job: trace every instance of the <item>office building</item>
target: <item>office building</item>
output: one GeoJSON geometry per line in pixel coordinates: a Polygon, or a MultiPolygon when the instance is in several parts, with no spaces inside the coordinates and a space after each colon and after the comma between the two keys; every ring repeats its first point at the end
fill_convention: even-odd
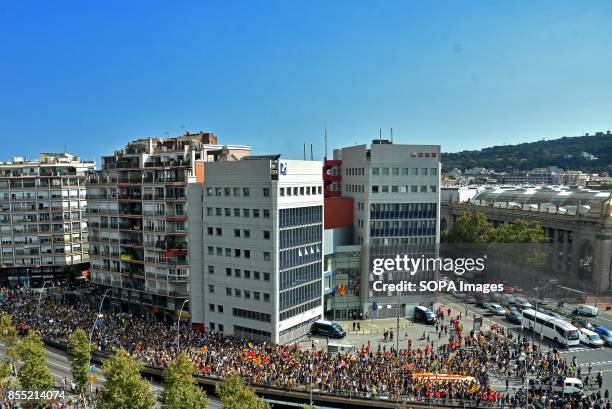
{"type": "Polygon", "coordinates": [[[435,302],[435,294],[414,292],[398,294],[373,290],[373,281],[380,280],[390,283],[402,281],[426,280],[435,278],[435,271],[423,271],[414,276],[398,271],[386,273],[379,279],[371,272],[374,258],[384,258],[407,254],[412,257],[436,255],[440,237],[439,218],[440,194],[440,147],[436,145],[403,145],[384,140],[374,140],[372,144],[348,147],[334,150],[333,160],[326,161],[325,177],[328,182],[325,218],[330,214],[352,214],[352,239],[347,241],[346,234],[347,223],[330,226],[329,233],[335,240],[326,247],[326,315],[333,318],[334,312],[330,308],[339,308],[336,315],[349,318],[358,314],[371,314],[375,317],[410,315],[417,304],[431,304],[435,302]],[[338,197],[350,200],[350,204],[335,202],[338,197]],[[360,269],[356,268],[354,260],[360,256],[360,269]],[[351,205],[353,210],[349,213],[343,208],[351,205]],[[355,305],[357,293],[360,305],[355,305]],[[355,280],[356,273],[360,275],[360,280],[355,280]],[[338,294],[339,289],[344,295],[338,294]]]}
{"type": "MultiPolygon", "coordinates": [[[[187,184],[204,181],[205,163],[216,161],[228,161],[237,160],[250,153],[250,146],[218,144],[216,136],[210,133],[201,132],[196,134],[186,133],[182,136],[170,138],[148,138],[129,142],[125,148],[102,158],[102,169],[93,173],[88,180],[87,191],[89,202],[90,232],[91,278],[94,283],[111,288],[111,303],[116,310],[165,318],[167,314],[175,315],[189,295],[188,209],[187,184]]],[[[188,319],[187,306],[183,318],[188,319]]]]}
{"type": "Polygon", "coordinates": [[[86,172],[94,169],[96,163],[81,161],[78,157],[65,153],[41,153],[38,160],[27,160],[21,157],[16,157],[7,162],[0,162],[0,232],[1,242],[0,265],[0,281],[2,285],[19,286],[42,286],[45,280],[55,280],[77,275],[88,267],[89,259],[88,253],[87,208],[85,183],[86,172]]]}
{"type": "Polygon", "coordinates": [[[197,328],[264,341],[287,343],[307,333],[314,321],[323,316],[323,181],[320,162],[312,161],[284,160],[278,155],[266,156],[248,156],[239,161],[207,163],[205,167],[206,178],[203,184],[189,185],[190,209],[189,250],[192,324],[197,328]]]}

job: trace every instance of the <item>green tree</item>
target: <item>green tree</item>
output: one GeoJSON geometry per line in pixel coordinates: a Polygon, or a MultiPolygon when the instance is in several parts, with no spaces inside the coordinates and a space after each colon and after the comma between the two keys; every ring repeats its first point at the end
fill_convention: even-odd
{"type": "Polygon", "coordinates": [[[205,392],[197,385],[197,381],[192,374],[197,370],[188,357],[186,353],[182,353],[164,370],[164,389],[161,396],[162,406],[165,409],[205,409],[208,403],[205,392]]]}
{"type": "Polygon", "coordinates": [[[17,352],[18,340],[17,331],[10,315],[4,313],[0,313],[0,341],[7,347],[7,360],[0,363],[0,388],[9,388],[13,380],[10,378],[13,374],[13,370],[15,362],[18,357],[18,350],[17,352]]]}
{"type": "Polygon", "coordinates": [[[35,331],[30,331],[18,347],[18,355],[22,362],[18,372],[18,378],[22,389],[27,390],[48,390],[53,388],[54,384],[54,378],[46,364],[43,343],[41,338],[35,331]]]}
{"type": "Polygon", "coordinates": [[[71,357],[71,370],[73,379],[76,385],[76,390],[79,394],[84,392],[88,389],[90,382],[88,370],[89,368],[91,353],[91,346],[87,335],[83,329],[78,328],[70,335],[69,340],[72,354],[71,357]]]}
{"type": "Polygon", "coordinates": [[[254,389],[245,384],[243,380],[238,375],[231,375],[226,377],[222,385],[217,385],[216,392],[223,404],[223,409],[269,409],[270,407],[267,402],[256,396],[254,389]]]}
{"type": "Polygon", "coordinates": [[[103,364],[104,375],[106,379],[103,385],[100,398],[98,402],[98,407],[102,409],[149,409],[153,407],[155,403],[154,396],[148,382],[142,379],[140,373],[144,366],[142,362],[134,360],[124,349],[118,349],[114,355],[106,360],[103,364]]]}
{"type": "Polygon", "coordinates": [[[492,241],[498,243],[518,243],[529,244],[544,243],[548,241],[547,237],[545,236],[541,227],[538,223],[534,222],[530,223],[524,220],[519,219],[513,223],[505,223],[493,230],[492,241]]]}
{"type": "Polygon", "coordinates": [[[474,244],[488,243],[491,239],[493,232],[493,227],[482,212],[470,213],[472,212],[467,212],[460,215],[453,224],[453,226],[445,232],[444,237],[448,243],[467,244],[476,243],[474,244]]]}

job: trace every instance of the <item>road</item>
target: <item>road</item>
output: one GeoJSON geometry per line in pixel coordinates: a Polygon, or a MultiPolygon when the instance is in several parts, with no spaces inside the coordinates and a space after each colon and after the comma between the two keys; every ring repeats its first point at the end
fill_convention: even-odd
{"type": "MultiPolygon", "coordinates": [[[[601,370],[603,374],[603,381],[602,392],[607,389],[612,393],[612,348],[608,347],[594,348],[581,344],[579,346],[573,347],[566,350],[561,349],[560,354],[570,361],[575,355],[583,377],[587,374],[589,365],[591,365],[591,373],[594,374],[601,370]]],[[[521,326],[517,324],[513,324],[502,317],[494,316],[485,310],[468,303],[467,311],[470,316],[477,315],[483,316],[483,320],[488,323],[494,322],[503,326],[509,329],[514,333],[521,334],[521,326]]],[[[460,311],[466,311],[466,304],[459,299],[447,294],[439,296],[440,302],[460,311]]],[[[524,331],[523,335],[532,336],[536,344],[539,342],[544,349],[559,348],[552,340],[544,339],[542,342],[538,339],[537,335],[527,331],[524,331]]],[[[597,317],[588,319],[593,323],[611,328],[612,324],[610,317],[601,314],[597,317]]],[[[566,305],[563,310],[566,315],[571,316],[574,306],[566,305]]]]}

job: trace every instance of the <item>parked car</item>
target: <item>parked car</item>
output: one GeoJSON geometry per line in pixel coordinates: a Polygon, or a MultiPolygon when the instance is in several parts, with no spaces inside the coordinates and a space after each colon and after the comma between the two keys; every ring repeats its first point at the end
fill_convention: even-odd
{"type": "Polygon", "coordinates": [[[602,326],[598,326],[595,328],[595,332],[600,335],[600,336],[607,346],[612,346],[612,330],[602,326]]]}
{"type": "Polygon", "coordinates": [[[506,315],[506,311],[501,305],[493,303],[489,303],[487,309],[492,313],[498,316],[504,316],[506,315]]]}
{"type": "Polygon", "coordinates": [[[581,342],[592,347],[600,347],[604,345],[604,342],[600,336],[595,332],[584,328],[580,328],[580,342],[581,342]]]}
{"type": "Polygon", "coordinates": [[[524,309],[533,308],[533,306],[526,298],[522,297],[514,297],[514,305],[515,305],[520,309],[524,309]]]}
{"type": "Polygon", "coordinates": [[[532,299],[532,301],[533,304],[542,305],[548,305],[548,300],[546,299],[539,299],[536,298],[532,299]]]}
{"type": "Polygon", "coordinates": [[[311,331],[313,335],[320,335],[332,338],[342,338],[346,336],[346,333],[342,327],[338,323],[329,321],[319,320],[313,323],[311,331]]]}
{"type": "Polygon", "coordinates": [[[598,308],[593,306],[587,305],[580,305],[574,310],[574,314],[579,315],[589,316],[593,316],[594,317],[598,315],[598,308]]]}
{"type": "Polygon", "coordinates": [[[511,322],[516,324],[520,324],[522,315],[516,308],[506,312],[506,319],[511,322]]]}
{"type": "Polygon", "coordinates": [[[434,313],[428,308],[423,306],[416,306],[414,312],[414,318],[415,322],[418,321],[423,322],[421,323],[429,324],[433,325],[436,321],[436,317],[434,313]]]}
{"type": "Polygon", "coordinates": [[[482,308],[486,308],[487,303],[487,299],[483,296],[480,296],[476,297],[476,306],[482,308]]]}

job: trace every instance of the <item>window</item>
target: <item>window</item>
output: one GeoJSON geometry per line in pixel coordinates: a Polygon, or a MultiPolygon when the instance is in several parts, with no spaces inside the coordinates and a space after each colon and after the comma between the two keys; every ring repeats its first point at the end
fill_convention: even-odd
{"type": "Polygon", "coordinates": [[[244,298],[246,299],[250,299],[251,297],[251,295],[250,290],[244,290],[244,298]]]}
{"type": "Polygon", "coordinates": [[[270,281],[270,273],[265,272],[263,273],[264,279],[264,281],[270,281]]]}
{"type": "Polygon", "coordinates": [[[214,293],[214,285],[208,285],[208,292],[210,293],[214,293]]]}
{"type": "Polygon", "coordinates": [[[207,235],[213,235],[214,233],[214,229],[211,227],[207,227],[207,235]]]}
{"type": "Polygon", "coordinates": [[[226,217],[230,217],[231,215],[231,209],[229,208],[225,208],[224,210],[224,214],[226,217]]]}
{"type": "Polygon", "coordinates": [[[243,233],[244,238],[250,238],[250,230],[246,229],[245,230],[244,228],[243,233]]]}
{"type": "Polygon", "coordinates": [[[216,228],[216,235],[218,236],[222,236],[222,228],[216,228]]]}
{"type": "Polygon", "coordinates": [[[227,257],[231,257],[232,253],[230,248],[226,248],[225,251],[225,256],[227,257]]]}
{"type": "Polygon", "coordinates": [[[246,197],[250,196],[250,189],[248,188],[243,188],[243,196],[246,197]]]}
{"type": "Polygon", "coordinates": [[[244,258],[245,258],[249,259],[250,257],[250,250],[244,250],[244,258]]]}
{"type": "Polygon", "coordinates": [[[411,168],[411,175],[419,175],[419,169],[417,168],[411,168]]]}
{"type": "Polygon", "coordinates": [[[270,195],[270,188],[262,188],[263,193],[262,191],[264,197],[269,197],[270,195]]]}
{"type": "Polygon", "coordinates": [[[233,190],[233,195],[235,196],[239,196],[239,193],[240,189],[236,187],[234,187],[233,190]]]}
{"type": "Polygon", "coordinates": [[[379,175],[379,168],[377,167],[373,167],[372,170],[372,175],[379,175]]]}
{"type": "Polygon", "coordinates": [[[234,216],[236,217],[240,217],[240,209],[238,208],[234,208],[234,216]]]}
{"type": "Polygon", "coordinates": [[[436,168],[431,168],[430,170],[430,174],[435,176],[436,175],[438,174],[438,169],[436,168]]]}
{"type": "Polygon", "coordinates": [[[266,261],[270,261],[270,252],[263,252],[263,259],[266,261]]]}
{"type": "Polygon", "coordinates": [[[304,195],[304,187],[300,187],[300,195],[304,195]]]}
{"type": "Polygon", "coordinates": [[[383,167],[382,170],[382,175],[389,175],[389,168],[385,167],[383,167]]]}
{"type": "Polygon", "coordinates": [[[222,216],[222,210],[223,209],[219,208],[214,209],[216,210],[216,216],[222,216]]]}
{"type": "Polygon", "coordinates": [[[260,272],[256,271],[252,272],[254,273],[254,279],[256,280],[260,280],[260,272]]]}
{"type": "Polygon", "coordinates": [[[394,168],[396,167],[392,168],[392,175],[396,176],[399,175],[399,168],[394,168]]]}
{"type": "Polygon", "coordinates": [[[407,185],[403,185],[401,186],[400,187],[400,193],[407,193],[408,191],[408,187],[407,185]]]}
{"type": "Polygon", "coordinates": [[[243,217],[250,217],[250,209],[243,209],[243,217]]]}
{"type": "Polygon", "coordinates": [[[268,293],[264,293],[264,302],[270,302],[270,294],[268,293]]]}
{"type": "Polygon", "coordinates": [[[209,207],[207,207],[207,216],[212,216],[213,214],[213,208],[209,207]]]}
{"type": "Polygon", "coordinates": [[[222,191],[220,187],[215,187],[215,196],[221,196],[222,191]]]}
{"type": "Polygon", "coordinates": [[[209,304],[209,310],[210,312],[214,312],[215,310],[215,305],[213,304],[209,304]]]}
{"type": "Polygon", "coordinates": [[[382,193],[388,193],[389,191],[389,189],[387,185],[383,185],[382,188],[382,193]]]}
{"type": "Polygon", "coordinates": [[[270,238],[270,231],[263,231],[263,237],[265,240],[269,240],[270,238]]]}
{"type": "Polygon", "coordinates": [[[414,185],[411,185],[411,191],[412,193],[416,193],[418,190],[418,186],[414,185]]]}
{"type": "Polygon", "coordinates": [[[431,193],[435,193],[437,188],[436,185],[431,185],[429,186],[430,190],[431,193]]]}
{"type": "Polygon", "coordinates": [[[244,277],[245,279],[249,279],[251,278],[251,274],[250,270],[244,270],[244,277]]]}
{"type": "Polygon", "coordinates": [[[379,186],[375,185],[373,185],[372,188],[372,193],[379,193],[379,186]]]}
{"type": "Polygon", "coordinates": [[[284,196],[285,194],[285,190],[282,186],[279,190],[279,192],[280,196],[284,196]]]}
{"type": "Polygon", "coordinates": [[[214,322],[210,322],[209,325],[210,329],[213,331],[217,330],[216,329],[215,324],[214,322]]]}
{"type": "Polygon", "coordinates": [[[427,176],[428,174],[428,168],[423,168],[421,169],[422,173],[420,173],[424,176],[427,176]]]}
{"type": "Polygon", "coordinates": [[[253,217],[255,218],[259,218],[259,209],[253,209],[253,217]]]}
{"type": "Polygon", "coordinates": [[[216,250],[216,255],[218,256],[222,256],[222,254],[223,252],[221,247],[217,247],[216,250]]]}
{"type": "Polygon", "coordinates": [[[270,210],[266,209],[264,209],[263,212],[263,218],[267,219],[270,218],[270,210]]]}
{"type": "Polygon", "coordinates": [[[287,193],[287,196],[291,196],[292,195],[292,191],[291,187],[287,187],[286,189],[287,193]]]}
{"type": "Polygon", "coordinates": [[[213,194],[213,189],[211,187],[207,187],[206,190],[206,195],[208,196],[212,196],[213,194]]]}
{"type": "Polygon", "coordinates": [[[396,185],[394,185],[390,188],[392,188],[391,191],[393,193],[398,193],[399,191],[399,187],[396,185]]]}
{"type": "Polygon", "coordinates": [[[224,312],[223,307],[222,305],[218,305],[217,307],[217,311],[218,313],[222,313],[224,312]]]}
{"type": "Polygon", "coordinates": [[[402,175],[406,176],[407,175],[409,174],[409,168],[402,168],[402,175]]]}
{"type": "Polygon", "coordinates": [[[242,295],[241,290],[239,289],[235,289],[234,292],[236,297],[241,297],[242,295]]]}
{"type": "Polygon", "coordinates": [[[255,300],[259,301],[260,299],[260,292],[256,291],[254,291],[253,294],[254,301],[255,300]]]}
{"type": "Polygon", "coordinates": [[[426,193],[427,191],[427,186],[425,185],[421,185],[420,190],[421,193],[426,193]]]}
{"type": "Polygon", "coordinates": [[[241,236],[240,231],[240,229],[234,229],[234,237],[239,237],[241,236]]]}
{"type": "Polygon", "coordinates": [[[231,268],[226,268],[226,276],[230,276],[232,275],[232,271],[231,268]]]}
{"type": "Polygon", "coordinates": [[[214,266],[208,266],[208,273],[210,274],[214,274],[214,266]]]}
{"type": "Polygon", "coordinates": [[[218,326],[218,330],[219,332],[223,332],[224,330],[224,326],[223,324],[219,324],[218,326]]]}
{"type": "Polygon", "coordinates": [[[225,187],[224,190],[224,196],[230,196],[231,189],[229,187],[225,187]]]}
{"type": "Polygon", "coordinates": [[[234,256],[237,257],[241,257],[241,250],[239,249],[234,249],[234,256]]]}
{"type": "Polygon", "coordinates": [[[235,269],[234,272],[235,277],[237,278],[241,278],[241,270],[239,269],[235,269]]]}
{"type": "Polygon", "coordinates": [[[228,287],[226,287],[226,294],[227,296],[231,296],[232,294],[232,289],[228,287]]]}

